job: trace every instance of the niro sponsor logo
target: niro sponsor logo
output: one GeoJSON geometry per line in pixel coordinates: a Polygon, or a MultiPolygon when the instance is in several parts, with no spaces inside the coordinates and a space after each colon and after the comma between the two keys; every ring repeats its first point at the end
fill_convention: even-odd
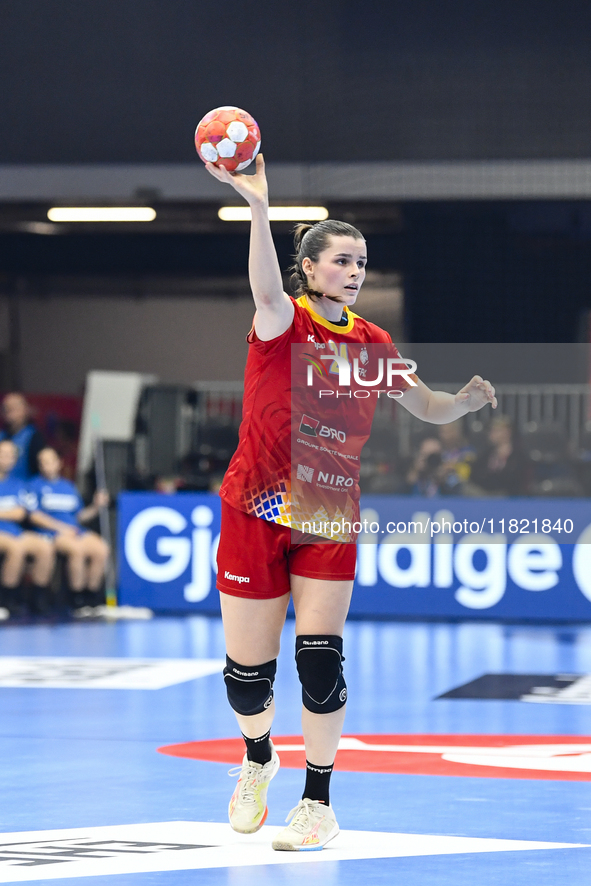
{"type": "Polygon", "coordinates": [[[249,577],[231,574],[226,569],[224,576],[227,579],[235,581],[239,583],[249,583],[250,579],[249,577]]]}
{"type": "Polygon", "coordinates": [[[297,479],[312,483],[314,474],[314,468],[304,465],[298,464],[297,467],[297,479]]]}
{"type": "Polygon", "coordinates": [[[324,483],[329,486],[337,488],[340,487],[350,487],[354,485],[354,480],[350,477],[346,478],[345,476],[341,475],[330,474],[327,472],[318,471],[318,484],[324,483]]]}

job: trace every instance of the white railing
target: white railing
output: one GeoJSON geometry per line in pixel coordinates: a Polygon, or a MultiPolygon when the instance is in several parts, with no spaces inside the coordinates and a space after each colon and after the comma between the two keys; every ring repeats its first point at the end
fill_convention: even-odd
{"type": "MultiPolygon", "coordinates": [[[[573,450],[579,447],[582,434],[591,430],[591,386],[584,384],[556,384],[550,385],[502,384],[495,387],[499,407],[495,410],[486,408],[476,413],[469,414],[464,418],[468,430],[480,431],[494,416],[505,415],[510,417],[516,430],[520,433],[533,430],[537,426],[561,426],[573,450]]],[[[243,382],[215,382],[198,382],[193,385],[199,393],[198,415],[200,420],[226,418],[236,423],[240,421],[242,404],[243,382]]],[[[393,400],[379,397],[374,424],[375,429],[394,423],[399,443],[399,454],[405,456],[411,453],[412,441],[418,432],[426,426],[403,408],[398,408],[393,400]]],[[[440,383],[431,385],[432,389],[455,393],[463,387],[462,383],[440,383]]]]}

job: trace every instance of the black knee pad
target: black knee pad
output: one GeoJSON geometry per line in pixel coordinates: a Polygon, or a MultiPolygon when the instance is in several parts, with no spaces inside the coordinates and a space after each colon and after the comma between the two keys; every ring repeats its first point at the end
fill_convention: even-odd
{"type": "Polygon", "coordinates": [[[313,713],[331,713],[343,707],[347,698],[347,691],[342,668],[342,638],[335,635],[301,635],[296,637],[296,664],[302,688],[302,699],[305,707],[313,713]]]}
{"type": "Polygon", "coordinates": [[[226,656],[226,666],[223,672],[229,702],[234,711],[242,715],[249,716],[261,713],[271,705],[273,697],[273,684],[275,677],[277,664],[275,659],[264,664],[256,666],[242,666],[226,656]]]}

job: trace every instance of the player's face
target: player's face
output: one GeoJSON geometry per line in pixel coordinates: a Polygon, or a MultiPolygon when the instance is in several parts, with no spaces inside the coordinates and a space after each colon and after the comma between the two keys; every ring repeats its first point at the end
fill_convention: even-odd
{"type": "Polygon", "coordinates": [[[61,469],[61,461],[56,452],[52,449],[47,448],[40,451],[38,455],[38,461],[40,473],[49,480],[58,477],[61,469]]]}
{"type": "Polygon", "coordinates": [[[9,441],[0,442],[0,473],[7,474],[13,469],[17,459],[17,450],[15,445],[9,441]]]}
{"type": "Polygon", "coordinates": [[[347,305],[354,305],[366,274],[367,253],[365,239],[356,239],[350,236],[339,236],[331,235],[329,244],[320,254],[316,263],[309,262],[309,270],[304,267],[312,288],[347,305]]]}

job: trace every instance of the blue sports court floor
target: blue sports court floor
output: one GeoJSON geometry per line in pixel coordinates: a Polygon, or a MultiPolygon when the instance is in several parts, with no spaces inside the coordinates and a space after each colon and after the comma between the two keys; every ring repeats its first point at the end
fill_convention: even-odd
{"type": "MultiPolygon", "coordinates": [[[[91,886],[296,884],[305,876],[330,884],[411,883],[415,886],[509,883],[513,886],[588,886],[591,877],[591,690],[582,675],[591,674],[591,627],[350,622],[345,635],[346,676],[350,690],[341,768],[333,777],[332,798],[342,833],[320,853],[272,853],[269,839],[301,796],[303,771],[283,766],[269,789],[269,818],[262,832],[247,838],[231,832],[225,814],[235,781],[226,775],[231,763],[210,760],[242,757],[220,740],[236,737],[235,721],[226,701],[222,679],[223,639],[219,619],[159,617],[150,622],[3,625],[0,630],[0,736],[1,772],[0,883],[44,881],[91,886]],[[436,697],[470,683],[460,694],[512,694],[515,698],[436,697]],[[486,674],[514,675],[497,681],[486,674]]],[[[285,763],[300,765],[298,746],[300,694],[293,662],[293,621],[287,621],[276,683],[277,715],[274,733],[285,763]]]]}

